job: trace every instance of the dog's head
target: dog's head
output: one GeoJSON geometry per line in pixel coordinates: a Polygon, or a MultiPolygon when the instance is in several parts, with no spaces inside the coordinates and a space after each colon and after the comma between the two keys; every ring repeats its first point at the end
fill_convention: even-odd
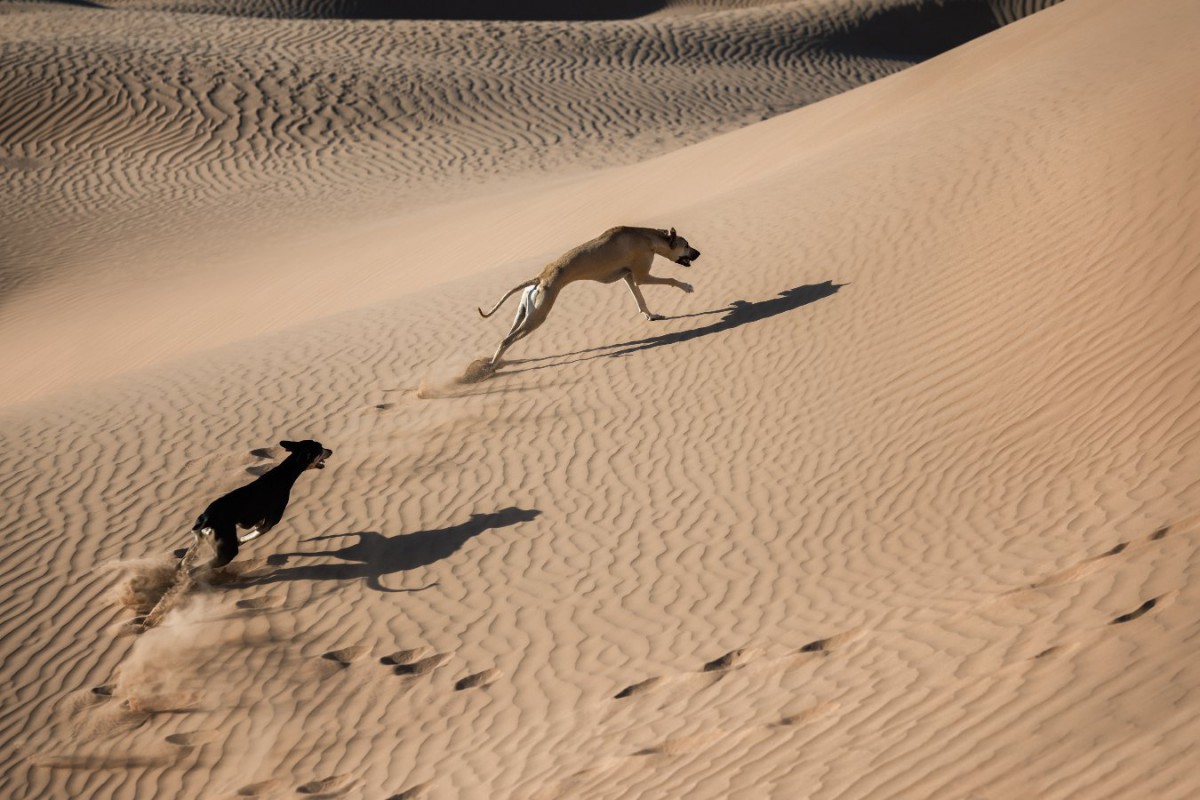
{"type": "Polygon", "coordinates": [[[677,234],[674,228],[671,228],[666,236],[666,241],[669,251],[667,257],[679,265],[690,267],[693,261],[701,255],[700,251],[690,246],[685,238],[677,234]]]}
{"type": "Polygon", "coordinates": [[[280,441],[280,446],[291,454],[289,458],[295,457],[305,464],[304,469],[323,469],[325,459],[332,455],[332,450],[326,448],[318,442],[311,440],[298,441],[280,441]]]}

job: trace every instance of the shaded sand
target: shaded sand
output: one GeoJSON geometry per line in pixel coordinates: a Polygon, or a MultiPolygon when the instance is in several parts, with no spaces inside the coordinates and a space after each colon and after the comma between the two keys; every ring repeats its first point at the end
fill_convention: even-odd
{"type": "MultiPolygon", "coordinates": [[[[424,235],[452,250],[473,230],[497,251],[471,266],[444,260],[437,287],[384,288],[374,300],[323,317],[319,292],[283,305],[307,323],[151,358],[155,367],[76,386],[0,411],[0,511],[3,528],[0,795],[7,797],[850,798],[904,797],[1187,798],[1200,795],[1196,603],[1200,598],[1200,416],[1195,375],[1200,358],[1200,63],[1193,54],[1200,8],[1185,0],[1066,2],[853,92],[640,163],[525,183],[424,210],[424,235]],[[334,448],[328,467],[297,488],[284,523],[247,547],[236,580],[195,590],[140,637],[114,633],[134,613],[113,601],[114,562],[167,557],[206,503],[278,457],[277,440],[312,436],[334,448]],[[692,281],[697,292],[645,291],[663,323],[643,322],[622,286],[573,285],[543,328],[511,350],[512,364],[447,398],[417,398],[423,378],[453,374],[493,349],[508,320],[479,320],[475,310],[569,246],[618,223],[674,226],[705,254],[690,270],[663,263],[655,271],[692,281]]],[[[349,250],[382,247],[396,229],[383,225],[349,250]]]]}

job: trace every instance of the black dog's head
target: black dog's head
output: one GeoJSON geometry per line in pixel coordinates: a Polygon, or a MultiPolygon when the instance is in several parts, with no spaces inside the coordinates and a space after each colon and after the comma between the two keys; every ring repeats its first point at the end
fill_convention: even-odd
{"type": "Polygon", "coordinates": [[[332,450],[323,447],[320,443],[313,440],[306,440],[298,442],[285,440],[280,442],[280,446],[291,454],[289,458],[299,459],[305,465],[303,469],[323,469],[325,459],[332,455],[332,450]]]}

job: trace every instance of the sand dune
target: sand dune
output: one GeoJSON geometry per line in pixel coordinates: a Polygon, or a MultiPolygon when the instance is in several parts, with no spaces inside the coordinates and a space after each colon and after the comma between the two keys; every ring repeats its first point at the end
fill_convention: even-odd
{"type": "MultiPolygon", "coordinates": [[[[570,4],[538,0],[428,0],[398,4],[371,0],[176,0],[89,0],[77,4],[89,7],[118,10],[151,10],[286,19],[534,20],[587,21],[638,18],[661,12],[673,13],[722,9],[741,9],[771,6],[799,5],[793,0],[583,0],[570,4]]],[[[802,5],[834,11],[853,19],[901,8],[914,8],[935,18],[974,15],[977,9],[984,9],[1002,25],[1054,4],[1057,0],[808,0],[802,5]]]]}
{"type": "Polygon", "coordinates": [[[778,7],[586,25],[421,21],[313,23],[78,9],[12,15],[3,27],[8,57],[3,75],[5,149],[25,190],[5,212],[18,224],[29,217],[54,226],[33,243],[43,250],[63,230],[88,237],[91,258],[107,246],[106,227],[143,240],[165,239],[183,201],[192,225],[229,225],[249,214],[258,230],[300,213],[327,218],[404,207],[457,187],[459,194],[501,173],[625,162],[677,147],[849,88],[904,66],[892,60],[825,52],[817,45],[836,25],[833,14],[792,4],[778,7]],[[112,180],[88,180],[95,173],[112,173],[112,180]]]}
{"type": "MultiPolygon", "coordinates": [[[[344,258],[386,251],[397,231],[411,232],[416,252],[439,257],[436,277],[325,292],[303,260],[283,307],[304,325],[269,320],[260,335],[229,338],[191,325],[202,346],[170,345],[145,368],[95,382],[65,382],[0,411],[4,582],[0,794],[13,797],[844,798],[909,797],[1191,797],[1200,792],[1191,754],[1198,730],[1193,571],[1200,568],[1200,414],[1193,368],[1200,358],[1200,153],[1195,138],[1200,67],[1190,50],[1200,11],[1186,0],[1068,1],[872,84],[641,162],[532,178],[521,172],[479,191],[348,230],[344,258]],[[656,266],[696,284],[695,295],[648,288],[647,300],[670,321],[645,323],[620,286],[575,285],[495,378],[465,387],[452,378],[496,343],[508,320],[479,320],[473,312],[561,251],[616,223],[674,225],[705,253],[694,267],[656,266]],[[151,591],[203,505],[279,459],[278,439],[314,437],[335,450],[325,470],[304,475],[282,525],[249,546],[230,576],[194,592],[151,631],[130,633],[131,577],[151,591]],[[421,384],[443,388],[438,399],[418,399],[421,384]]],[[[270,284],[268,268],[248,282],[210,272],[211,299],[270,284]]],[[[87,285],[82,268],[64,265],[62,284],[87,285]]],[[[125,305],[139,290],[116,283],[109,290],[125,305]]]]}
{"type": "MultiPolygon", "coordinates": [[[[637,19],[586,23],[230,19],[218,16],[40,5],[0,18],[0,165],[8,186],[0,195],[0,340],[22,343],[0,350],[0,368],[8,377],[0,402],[13,402],[342,311],[497,263],[497,244],[474,232],[472,245],[429,236],[428,210],[447,201],[490,197],[507,185],[558,181],[567,173],[642,160],[813,102],[885,75],[982,31],[932,23],[949,12],[929,13],[888,40],[889,26],[870,23],[887,3],[725,4],[637,19]],[[914,31],[941,32],[923,45],[914,31]]],[[[698,192],[687,175],[669,178],[682,192],[698,192]]],[[[509,260],[529,251],[504,249],[509,260]]]]}

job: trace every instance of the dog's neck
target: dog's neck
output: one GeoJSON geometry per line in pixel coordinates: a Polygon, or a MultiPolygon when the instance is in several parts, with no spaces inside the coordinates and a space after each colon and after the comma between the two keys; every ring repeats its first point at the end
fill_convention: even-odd
{"type": "Polygon", "coordinates": [[[670,244],[667,231],[658,230],[656,236],[652,236],[651,249],[658,255],[670,259],[674,248],[670,244]]]}
{"type": "Polygon", "coordinates": [[[264,474],[261,478],[285,483],[290,486],[296,481],[300,474],[306,470],[307,466],[301,457],[295,454],[289,454],[285,460],[264,474]]]}

